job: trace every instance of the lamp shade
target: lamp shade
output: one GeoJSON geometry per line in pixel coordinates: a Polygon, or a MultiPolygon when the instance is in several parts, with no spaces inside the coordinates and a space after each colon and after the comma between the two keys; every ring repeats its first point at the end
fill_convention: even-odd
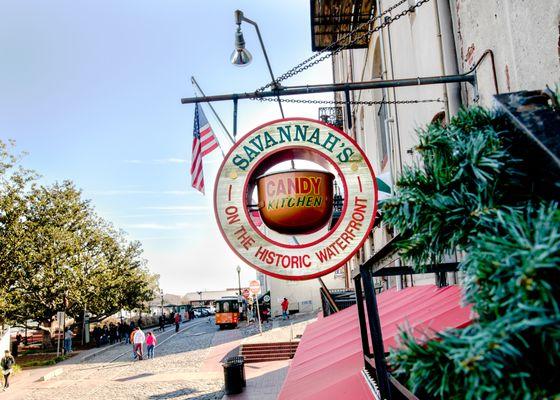
{"type": "Polygon", "coordinates": [[[230,59],[230,60],[233,65],[240,66],[245,66],[249,64],[252,60],[252,56],[249,51],[243,48],[244,49],[235,49],[232,53],[230,59]]]}
{"type": "Polygon", "coordinates": [[[235,49],[231,55],[230,60],[233,65],[240,66],[244,66],[249,64],[252,60],[252,56],[249,51],[245,49],[245,43],[243,34],[239,25],[235,33],[235,49]]]}

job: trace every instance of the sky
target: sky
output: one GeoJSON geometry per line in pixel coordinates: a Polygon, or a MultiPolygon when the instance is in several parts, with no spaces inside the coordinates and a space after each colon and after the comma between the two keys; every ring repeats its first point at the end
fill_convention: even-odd
{"type": "MultiPolygon", "coordinates": [[[[241,266],[241,286],[255,278],[255,271],[235,256],[220,235],[213,215],[212,196],[214,179],[222,159],[221,152],[215,151],[204,159],[206,195],[202,195],[190,187],[190,169],[194,105],[181,105],[180,98],[195,95],[189,79],[194,75],[207,95],[252,91],[268,83],[270,79],[254,27],[242,24],[247,48],[253,55],[253,63],[240,69],[228,63],[234,42],[234,12],[237,7],[259,25],[274,73],[278,76],[311,55],[309,2],[298,0],[268,1],[118,0],[0,0],[0,140],[16,139],[18,151],[29,152],[22,164],[39,172],[43,184],[70,179],[90,199],[98,214],[126,232],[129,240],[141,240],[150,271],[160,274],[160,286],[166,293],[183,294],[187,292],[237,287],[237,265],[241,266]]],[[[280,117],[278,105],[270,102],[239,101],[238,134],[242,135],[258,125],[280,117]]],[[[286,81],[284,85],[332,83],[331,61],[327,61],[286,81]]],[[[285,116],[317,118],[318,105],[285,104],[285,116]]],[[[232,145],[205,104],[203,109],[225,152],[232,145]]],[[[232,130],[232,102],[213,104],[227,128],[232,130]]]]}

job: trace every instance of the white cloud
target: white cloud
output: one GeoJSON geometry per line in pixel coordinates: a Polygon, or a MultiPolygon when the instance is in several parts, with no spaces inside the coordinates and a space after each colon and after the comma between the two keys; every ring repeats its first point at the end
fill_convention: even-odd
{"type": "Polygon", "coordinates": [[[155,159],[147,160],[131,159],[123,160],[123,163],[128,164],[161,164],[159,165],[168,164],[184,164],[188,162],[188,160],[186,159],[181,158],[169,157],[170,158],[155,159]]]}
{"type": "Polygon", "coordinates": [[[179,163],[180,164],[187,163],[188,160],[179,158],[167,158],[165,159],[158,159],[152,160],[154,163],[159,164],[175,164],[179,163]]]}
{"type": "Polygon", "coordinates": [[[207,209],[202,209],[200,210],[187,210],[183,212],[170,212],[142,214],[117,215],[114,216],[114,218],[130,219],[139,218],[153,218],[170,217],[174,217],[191,216],[199,214],[206,214],[207,209]]]}
{"type": "Polygon", "coordinates": [[[200,225],[189,223],[173,223],[169,224],[159,223],[139,223],[137,224],[132,224],[124,225],[124,229],[132,229],[155,230],[182,230],[199,226],[200,225]]]}
{"type": "Polygon", "coordinates": [[[210,209],[206,206],[197,206],[187,205],[185,206],[154,206],[140,207],[137,209],[148,210],[152,210],[173,211],[207,211],[210,209]]]}
{"type": "Polygon", "coordinates": [[[134,240],[137,240],[141,242],[149,241],[166,240],[178,240],[183,239],[188,240],[190,236],[182,236],[170,235],[168,236],[157,236],[141,237],[134,240]]]}
{"type": "Polygon", "coordinates": [[[176,195],[183,196],[195,194],[192,190],[160,190],[162,191],[154,190],[122,190],[108,190],[88,191],[87,193],[91,195],[104,196],[134,195],[176,195]]]}

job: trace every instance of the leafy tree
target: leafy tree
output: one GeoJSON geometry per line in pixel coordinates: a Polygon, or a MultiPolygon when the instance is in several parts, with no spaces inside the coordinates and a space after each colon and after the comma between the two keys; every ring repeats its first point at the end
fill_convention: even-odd
{"type": "MultiPolygon", "coordinates": [[[[21,323],[30,319],[46,327],[50,326],[57,311],[66,311],[67,315],[77,321],[82,321],[85,308],[92,314],[92,321],[103,319],[123,309],[132,309],[140,307],[153,297],[154,286],[157,282],[147,269],[139,242],[128,242],[122,232],[117,231],[108,223],[96,215],[89,201],[83,199],[81,193],[70,180],[48,186],[35,184],[28,185],[33,175],[23,170],[14,171],[16,161],[3,146],[4,173],[0,188],[0,229],[3,234],[0,239],[1,285],[0,319],[21,323]]],[[[49,335],[45,330],[45,342],[49,342],[49,335]]]]}
{"type": "Polygon", "coordinates": [[[26,207],[25,191],[34,181],[36,174],[32,171],[23,168],[20,164],[20,159],[25,154],[14,155],[15,141],[4,142],[0,139],[0,322],[5,323],[4,314],[12,308],[12,304],[7,301],[7,295],[15,281],[15,271],[24,258],[24,254],[20,251],[22,246],[22,238],[25,234],[24,224],[26,207]]]}

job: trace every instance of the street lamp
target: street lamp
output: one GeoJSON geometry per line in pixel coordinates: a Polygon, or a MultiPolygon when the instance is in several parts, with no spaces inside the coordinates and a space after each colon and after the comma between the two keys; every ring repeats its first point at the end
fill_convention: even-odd
{"type": "Polygon", "coordinates": [[[238,291],[239,296],[243,295],[241,293],[240,276],[241,268],[238,264],[236,271],[237,269],[238,279],[238,285],[239,293],[238,291]]]}
{"type": "MultiPolygon", "coordinates": [[[[236,66],[247,66],[252,60],[252,56],[249,51],[245,47],[245,43],[242,31],[241,30],[241,23],[246,22],[254,26],[256,30],[258,37],[267,65],[273,84],[273,89],[280,89],[279,84],[276,82],[266,50],[257,23],[245,17],[241,10],[236,10],[234,14],[235,18],[235,22],[237,25],[237,29],[235,35],[235,49],[232,53],[230,59],[232,64],[236,66]]],[[[277,96],[279,106],[282,117],[284,119],[284,114],[280,98],[281,97],[277,96]]]]}

